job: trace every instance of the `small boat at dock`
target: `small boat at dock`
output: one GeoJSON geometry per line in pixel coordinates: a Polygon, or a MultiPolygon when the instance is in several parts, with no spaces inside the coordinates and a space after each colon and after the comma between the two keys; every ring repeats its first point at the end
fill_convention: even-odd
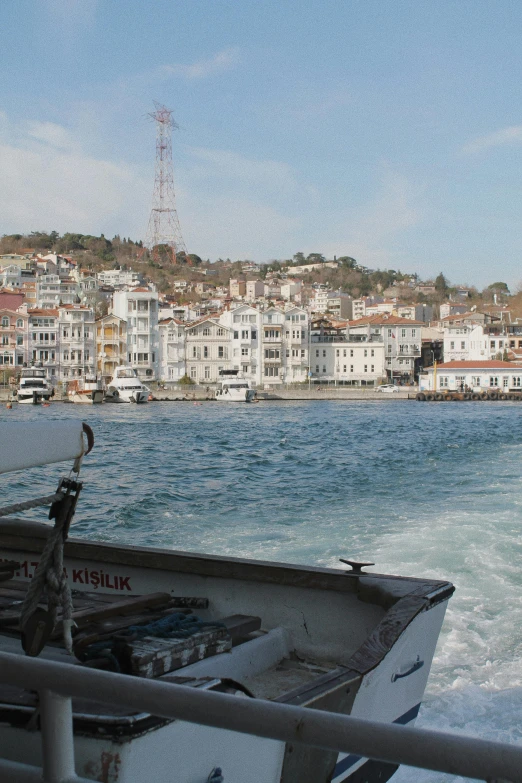
{"type": "Polygon", "coordinates": [[[104,397],[104,393],[100,383],[96,377],[84,377],[84,378],[72,380],[67,385],[67,396],[69,401],[78,404],[102,404],[104,397]]]}
{"type": "Polygon", "coordinates": [[[105,395],[105,401],[115,403],[130,403],[141,404],[148,401],[150,394],[150,389],[140,381],[135,370],[132,366],[122,365],[115,369],[114,374],[107,387],[105,395]]]}
{"type": "Polygon", "coordinates": [[[249,380],[245,378],[238,370],[233,369],[219,370],[219,379],[215,395],[215,400],[223,402],[252,402],[256,397],[256,390],[252,388],[249,380]]]}

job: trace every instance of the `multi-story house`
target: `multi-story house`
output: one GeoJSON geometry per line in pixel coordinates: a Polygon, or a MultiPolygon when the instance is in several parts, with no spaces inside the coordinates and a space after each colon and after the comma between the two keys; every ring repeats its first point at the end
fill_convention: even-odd
{"type": "Polygon", "coordinates": [[[140,379],[147,381],[159,378],[159,344],[158,321],[158,293],[143,286],[126,291],[114,291],[113,302],[111,312],[127,322],[127,361],[136,371],[140,379]]]}
{"type": "Polygon", "coordinates": [[[262,381],[261,343],[262,339],[262,314],[260,310],[248,305],[241,305],[221,313],[219,320],[229,331],[231,368],[240,370],[245,377],[255,385],[259,385],[262,381]]]}
{"type": "Polygon", "coordinates": [[[285,316],[283,341],[284,353],[283,359],[284,363],[283,379],[287,383],[303,382],[307,379],[309,370],[309,343],[310,339],[309,328],[309,318],[307,312],[301,308],[294,307],[285,311],[285,316]]]}
{"type": "Polygon", "coordinates": [[[283,311],[272,307],[262,313],[262,318],[261,322],[262,326],[262,351],[261,355],[262,361],[262,381],[265,386],[276,386],[283,383],[285,372],[285,363],[284,358],[285,354],[284,335],[285,315],[283,311]]]}
{"type": "Polygon", "coordinates": [[[56,274],[45,274],[39,276],[36,280],[36,303],[38,308],[47,309],[53,309],[57,307],[61,304],[74,304],[78,302],[78,285],[76,281],[71,278],[62,278],[56,274]]]}
{"type": "Polygon", "coordinates": [[[229,289],[231,298],[245,297],[246,292],[246,283],[244,280],[234,279],[230,279],[229,285],[229,289]]]}
{"type": "Polygon", "coordinates": [[[334,383],[334,385],[359,386],[374,386],[380,383],[386,376],[384,357],[384,344],[382,336],[378,334],[362,335],[363,339],[359,339],[361,335],[352,335],[348,331],[334,336],[327,334],[314,334],[310,345],[312,381],[316,383],[334,383]]]}
{"type": "Polygon", "coordinates": [[[127,364],[127,322],[112,313],[95,320],[97,369],[97,375],[105,384],[111,379],[117,366],[127,364]]]}
{"type": "Polygon", "coordinates": [[[74,305],[63,305],[58,308],[59,320],[59,350],[60,354],[59,375],[59,381],[66,381],[86,376],[95,376],[97,363],[96,358],[96,338],[94,313],[92,309],[83,305],[76,304],[74,305]]]}
{"type": "Polygon", "coordinates": [[[301,292],[303,285],[301,279],[287,279],[286,281],[281,283],[280,288],[281,298],[287,301],[292,301],[301,292]]]}
{"type": "Polygon", "coordinates": [[[27,314],[4,308],[0,310],[0,366],[21,367],[24,363],[29,361],[28,346],[28,328],[29,318],[27,314]]]}
{"type": "Polygon", "coordinates": [[[186,371],[185,338],[185,323],[182,321],[173,317],[169,317],[159,321],[159,377],[161,381],[166,381],[177,382],[185,375],[186,371]]]}
{"type": "Polygon", "coordinates": [[[125,270],[121,269],[102,270],[98,273],[97,277],[100,284],[112,286],[114,289],[125,287],[139,287],[143,281],[141,275],[131,270],[125,270]]]}
{"type": "Polygon", "coordinates": [[[410,320],[421,321],[425,324],[429,323],[433,317],[433,309],[431,306],[424,303],[407,305],[397,303],[397,305],[393,312],[398,316],[410,320]]]}
{"type": "Polygon", "coordinates": [[[259,279],[257,280],[250,280],[246,281],[246,290],[245,297],[247,301],[254,301],[259,298],[264,296],[264,281],[259,279]]]}
{"type": "Polygon", "coordinates": [[[28,319],[28,357],[30,361],[43,364],[48,380],[53,384],[57,383],[59,376],[60,359],[59,354],[59,314],[57,309],[34,308],[27,311],[28,319]]]}
{"type": "Polygon", "coordinates": [[[445,318],[449,316],[453,316],[460,315],[466,313],[469,309],[466,304],[450,302],[447,302],[440,305],[440,317],[441,319],[445,318]]]}
{"type": "Polygon", "coordinates": [[[381,336],[384,345],[385,359],[385,369],[389,380],[407,383],[413,382],[416,366],[415,361],[419,362],[421,357],[422,322],[402,318],[384,313],[350,322],[349,332],[350,338],[371,339],[381,336]]]}
{"type": "Polygon", "coordinates": [[[203,385],[217,382],[219,378],[219,370],[230,368],[230,329],[213,317],[208,316],[198,321],[186,325],[186,340],[185,344],[186,356],[186,372],[192,381],[203,385]]]}

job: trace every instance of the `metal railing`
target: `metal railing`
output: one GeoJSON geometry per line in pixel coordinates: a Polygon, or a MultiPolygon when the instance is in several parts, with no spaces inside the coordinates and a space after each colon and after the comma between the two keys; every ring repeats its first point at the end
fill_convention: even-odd
{"type": "Polygon", "coordinates": [[[394,764],[402,764],[476,779],[506,783],[522,783],[522,747],[468,737],[360,719],[335,713],[255,699],[240,699],[235,696],[156,681],[6,653],[0,653],[0,681],[38,692],[41,728],[42,768],[0,758],[0,778],[21,783],[86,783],[75,774],[71,698],[89,699],[130,708],[159,717],[184,721],[287,742],[295,742],[344,753],[352,753],[394,764]]]}

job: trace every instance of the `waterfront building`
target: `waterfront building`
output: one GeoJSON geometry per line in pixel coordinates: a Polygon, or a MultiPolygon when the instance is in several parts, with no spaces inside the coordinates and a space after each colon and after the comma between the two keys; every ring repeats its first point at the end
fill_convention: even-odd
{"type": "Polygon", "coordinates": [[[433,307],[424,303],[420,304],[400,304],[398,302],[392,313],[398,316],[411,320],[420,321],[426,324],[430,323],[433,317],[433,307]]]}
{"type": "Polygon", "coordinates": [[[179,382],[186,372],[185,324],[182,320],[172,317],[168,317],[160,320],[158,325],[159,333],[159,377],[161,381],[179,382]]]}
{"type": "Polygon", "coordinates": [[[63,305],[58,308],[59,326],[59,351],[58,380],[65,382],[86,376],[93,377],[96,373],[96,339],[94,315],[92,308],[77,304],[72,305],[63,305]]]}
{"type": "Polygon", "coordinates": [[[309,355],[310,326],[308,313],[304,308],[292,307],[285,311],[285,322],[283,346],[284,350],[283,362],[284,360],[283,378],[286,383],[304,382],[307,378],[310,364],[309,355]]]}
{"type": "Polygon", "coordinates": [[[7,367],[19,367],[29,361],[28,348],[29,343],[28,328],[29,318],[27,313],[19,312],[5,308],[0,308],[0,366],[4,368],[7,367]]]}
{"type": "Polygon", "coordinates": [[[187,324],[185,333],[186,369],[187,374],[192,381],[204,385],[217,382],[219,375],[219,370],[230,368],[230,329],[223,324],[215,317],[207,316],[198,321],[187,324]]]}
{"type": "Polygon", "coordinates": [[[140,380],[145,381],[156,380],[159,376],[159,344],[158,321],[158,292],[145,287],[138,287],[128,290],[114,292],[112,306],[110,312],[127,322],[127,363],[135,369],[140,380]]]}
{"type": "Polygon", "coordinates": [[[474,360],[470,361],[456,361],[446,362],[430,368],[419,377],[419,387],[421,391],[433,391],[437,392],[450,391],[459,391],[467,389],[478,392],[494,389],[501,392],[522,391],[522,367],[509,362],[498,360],[474,360]]]}
{"type": "Polygon", "coordinates": [[[384,343],[382,333],[374,332],[358,333],[352,334],[349,327],[336,327],[327,323],[315,322],[311,337],[310,350],[311,378],[313,383],[324,383],[349,386],[374,386],[386,379],[384,343]]]}
{"type": "Polygon", "coordinates": [[[261,355],[262,335],[262,312],[247,304],[234,307],[221,313],[219,317],[219,322],[227,327],[230,343],[229,347],[231,364],[229,368],[240,370],[245,377],[254,385],[262,384],[262,359],[261,355]]]}
{"type": "Polygon", "coordinates": [[[284,354],[283,333],[285,321],[285,315],[283,311],[274,307],[270,307],[262,313],[261,321],[262,327],[262,349],[261,354],[262,368],[261,372],[263,384],[268,387],[281,385],[284,379],[285,371],[283,356],[284,354]]]}
{"type": "Polygon", "coordinates": [[[369,340],[381,336],[384,346],[386,374],[389,382],[412,383],[414,379],[416,361],[420,361],[421,355],[421,330],[424,323],[386,314],[380,314],[350,322],[349,331],[351,337],[369,340]]]}
{"type": "Polygon", "coordinates": [[[45,370],[47,379],[54,385],[58,382],[60,361],[59,352],[59,313],[57,309],[34,308],[27,311],[28,321],[28,360],[35,363],[42,363],[45,370]]]}
{"type": "Polygon", "coordinates": [[[126,333],[127,325],[126,321],[112,313],[95,320],[96,346],[96,374],[105,384],[113,377],[116,367],[127,364],[127,337],[126,333]]]}

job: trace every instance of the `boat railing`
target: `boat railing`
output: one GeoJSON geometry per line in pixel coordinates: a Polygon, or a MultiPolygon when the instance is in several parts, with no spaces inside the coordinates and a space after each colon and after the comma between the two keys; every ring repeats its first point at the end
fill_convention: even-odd
{"type": "Polygon", "coordinates": [[[180,685],[7,653],[0,653],[0,682],[38,692],[41,735],[41,767],[0,758],[0,779],[21,783],[87,783],[87,779],[76,776],[75,767],[72,712],[72,698],[87,699],[133,709],[159,717],[204,725],[286,742],[299,743],[368,758],[481,780],[522,783],[522,747],[464,736],[366,720],[330,712],[255,699],[249,699],[180,685]]]}

